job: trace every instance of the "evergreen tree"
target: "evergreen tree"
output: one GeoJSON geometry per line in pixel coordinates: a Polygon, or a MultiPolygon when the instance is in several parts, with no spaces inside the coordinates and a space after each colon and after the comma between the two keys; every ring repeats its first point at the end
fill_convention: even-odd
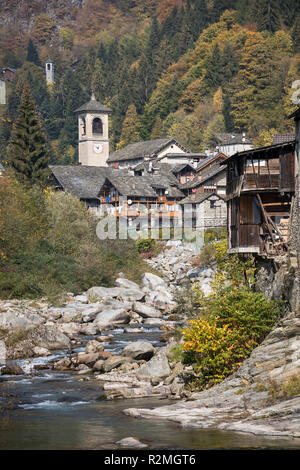
{"type": "Polygon", "coordinates": [[[27,47],[27,52],[26,61],[31,62],[38,66],[41,66],[41,64],[37,50],[33,43],[32,39],[29,39],[27,47]]]}
{"type": "Polygon", "coordinates": [[[191,17],[192,22],[191,24],[192,32],[194,39],[196,41],[203,30],[203,29],[207,27],[209,23],[209,13],[206,5],[206,1],[204,0],[197,0],[195,3],[194,7],[191,12],[192,18],[191,17]]]}
{"type": "Polygon", "coordinates": [[[32,185],[36,184],[45,187],[49,176],[48,161],[48,152],[46,142],[46,138],[41,126],[38,116],[35,104],[30,92],[29,86],[25,86],[18,112],[18,116],[13,129],[11,139],[11,153],[12,157],[10,163],[15,172],[18,179],[21,183],[32,185]]]}
{"type": "Polygon", "coordinates": [[[163,126],[163,122],[161,118],[159,117],[158,117],[155,122],[151,133],[151,139],[158,139],[162,137],[163,129],[162,131],[163,126]]]}
{"type": "Polygon", "coordinates": [[[292,32],[292,36],[294,52],[299,54],[300,50],[300,15],[297,15],[292,32]]]}
{"type": "Polygon", "coordinates": [[[225,95],[223,102],[223,109],[222,111],[224,119],[225,127],[226,131],[229,132],[233,132],[234,130],[234,124],[233,119],[231,113],[231,104],[230,99],[228,95],[225,95]]]}
{"type": "Polygon", "coordinates": [[[238,60],[230,43],[226,43],[224,47],[223,53],[222,56],[222,66],[223,64],[222,73],[222,81],[225,83],[230,83],[234,75],[238,72],[239,68],[238,60]]]}
{"type": "Polygon", "coordinates": [[[280,28],[280,23],[281,9],[279,0],[256,0],[253,11],[253,16],[257,21],[258,30],[261,31],[268,30],[266,31],[274,32],[280,28]]]}
{"type": "Polygon", "coordinates": [[[125,118],[123,122],[121,135],[119,145],[118,143],[117,150],[118,150],[131,143],[136,142],[140,140],[140,136],[138,131],[139,127],[139,121],[135,106],[131,104],[128,108],[125,118]]]}
{"type": "Polygon", "coordinates": [[[216,43],[213,49],[212,54],[208,63],[205,77],[205,81],[210,91],[212,91],[219,87],[222,83],[223,79],[223,68],[222,59],[219,47],[217,43],[216,43]]]}

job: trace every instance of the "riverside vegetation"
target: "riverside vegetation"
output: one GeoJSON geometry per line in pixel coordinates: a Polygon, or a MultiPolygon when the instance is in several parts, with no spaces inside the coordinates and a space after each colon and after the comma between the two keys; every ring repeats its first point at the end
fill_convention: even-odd
{"type": "Polygon", "coordinates": [[[184,364],[192,364],[199,376],[194,382],[194,386],[203,389],[219,383],[235,371],[250,354],[255,347],[259,345],[271,330],[283,310],[283,302],[266,299],[262,294],[253,291],[255,280],[255,263],[253,258],[245,259],[236,255],[226,255],[227,244],[225,239],[217,243],[204,246],[200,258],[200,262],[209,252],[209,260],[215,259],[218,264],[212,291],[209,296],[204,296],[201,288],[197,285],[190,291],[189,300],[179,304],[177,311],[180,315],[186,315],[185,304],[189,302],[189,325],[179,331],[183,340],[181,345],[174,351],[175,357],[180,358],[184,364]]]}
{"type": "Polygon", "coordinates": [[[94,285],[112,286],[119,271],[123,271],[130,280],[139,280],[144,266],[135,243],[131,240],[100,241],[96,235],[96,221],[81,202],[71,194],[57,193],[35,187],[28,188],[9,177],[3,177],[1,181],[0,194],[0,298],[30,298],[47,297],[54,301],[66,292],[78,293],[94,285]]]}

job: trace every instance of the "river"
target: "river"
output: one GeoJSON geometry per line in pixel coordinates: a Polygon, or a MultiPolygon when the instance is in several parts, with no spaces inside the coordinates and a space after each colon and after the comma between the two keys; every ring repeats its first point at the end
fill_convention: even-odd
{"type": "MultiPolygon", "coordinates": [[[[57,359],[66,355],[66,351],[57,351],[52,356],[14,361],[26,372],[21,376],[0,376],[0,428],[0,450],[29,449],[116,449],[116,441],[131,436],[139,438],[152,449],[246,449],[269,448],[299,449],[299,442],[288,439],[268,438],[238,433],[204,430],[184,430],[177,424],[160,420],[137,420],[124,415],[121,410],[131,407],[152,407],[175,402],[170,400],[148,399],[120,400],[111,401],[105,400],[104,393],[97,381],[91,377],[80,378],[74,371],[60,372],[50,369],[34,370],[35,365],[44,364],[53,359],[57,359]]],[[[149,340],[156,347],[163,345],[160,341],[161,332],[158,327],[152,326],[148,328],[144,327],[144,333],[125,333],[121,328],[111,332],[114,336],[113,342],[104,344],[106,349],[117,354],[132,340],[149,340]]],[[[94,337],[85,337],[82,345],[74,349],[73,352],[83,351],[87,341],[94,337]]]]}

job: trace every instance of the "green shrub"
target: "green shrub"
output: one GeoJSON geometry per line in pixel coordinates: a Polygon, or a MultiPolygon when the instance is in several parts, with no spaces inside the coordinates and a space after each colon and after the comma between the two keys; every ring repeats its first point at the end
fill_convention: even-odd
{"type": "Polygon", "coordinates": [[[156,244],[155,240],[150,238],[146,239],[142,238],[136,241],[137,248],[139,253],[146,253],[151,251],[155,248],[156,244]]]}
{"type": "Polygon", "coordinates": [[[199,299],[201,318],[190,320],[188,327],[183,330],[184,342],[182,348],[182,359],[184,363],[194,365],[197,372],[201,372],[199,387],[211,386],[221,381],[236,370],[258,344],[263,340],[278,318],[282,309],[282,303],[268,300],[261,294],[253,292],[247,287],[237,288],[231,287],[221,289],[208,297],[199,299]]]}

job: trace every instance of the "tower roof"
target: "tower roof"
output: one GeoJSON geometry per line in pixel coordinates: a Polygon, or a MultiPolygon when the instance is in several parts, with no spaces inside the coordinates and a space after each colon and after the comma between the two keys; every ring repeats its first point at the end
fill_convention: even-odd
{"type": "Polygon", "coordinates": [[[101,112],[108,113],[112,112],[112,110],[106,106],[97,101],[94,94],[93,92],[90,101],[84,104],[75,110],[76,113],[87,112],[101,112]]]}

